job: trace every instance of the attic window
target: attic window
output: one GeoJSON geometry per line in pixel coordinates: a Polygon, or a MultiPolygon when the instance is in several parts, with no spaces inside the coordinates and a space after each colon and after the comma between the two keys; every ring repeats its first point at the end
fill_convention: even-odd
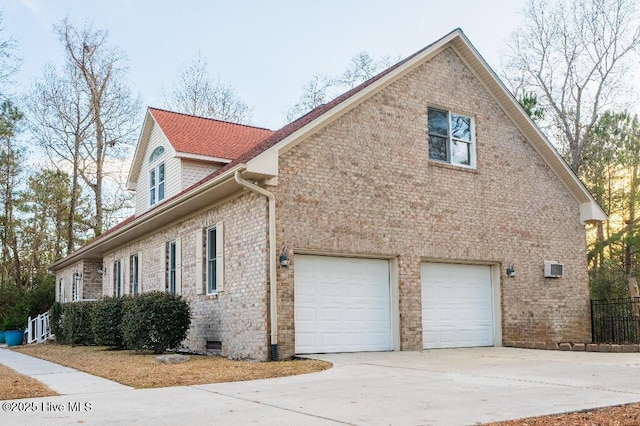
{"type": "Polygon", "coordinates": [[[448,111],[432,108],[428,108],[428,128],[429,150],[429,159],[438,162],[442,162],[464,167],[475,168],[475,155],[474,122],[472,118],[453,113],[448,111]]]}
{"type": "Polygon", "coordinates": [[[149,163],[151,163],[160,157],[164,152],[164,147],[160,146],[156,148],[155,148],[153,152],[151,154],[149,158],[149,163]]]}

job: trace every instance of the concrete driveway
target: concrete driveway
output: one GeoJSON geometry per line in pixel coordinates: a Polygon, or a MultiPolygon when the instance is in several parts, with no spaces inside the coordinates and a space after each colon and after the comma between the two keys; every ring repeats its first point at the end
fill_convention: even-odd
{"type": "Polygon", "coordinates": [[[319,355],[315,357],[333,362],[334,368],[320,373],[266,380],[144,390],[128,390],[18,401],[35,403],[39,408],[30,412],[0,412],[1,424],[69,424],[81,421],[91,424],[235,424],[387,424],[410,425],[464,425],[570,411],[640,401],[640,353],[602,353],[543,351],[509,348],[474,348],[405,352],[319,355]],[[90,402],[91,410],[51,412],[46,406],[51,403],[75,408],[90,402]]]}

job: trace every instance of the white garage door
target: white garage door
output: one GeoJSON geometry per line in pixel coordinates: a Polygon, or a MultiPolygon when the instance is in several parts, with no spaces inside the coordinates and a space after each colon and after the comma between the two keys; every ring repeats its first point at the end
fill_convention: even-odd
{"type": "Polygon", "coordinates": [[[377,351],[390,350],[392,346],[390,309],[389,263],[387,260],[331,257],[324,256],[296,255],[295,260],[295,349],[297,354],[312,353],[377,351]]]}
{"type": "Polygon", "coordinates": [[[423,344],[424,348],[442,348],[488,346],[494,346],[494,318],[493,297],[490,266],[434,263],[423,263],[421,268],[422,278],[422,294],[423,344]]]}

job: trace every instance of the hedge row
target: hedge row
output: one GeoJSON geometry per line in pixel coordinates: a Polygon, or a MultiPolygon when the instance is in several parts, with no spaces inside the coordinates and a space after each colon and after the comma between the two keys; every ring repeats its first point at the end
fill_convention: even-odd
{"type": "Polygon", "coordinates": [[[190,324],[190,309],[188,303],[179,296],[164,292],[151,292],[138,295],[112,298],[107,297],[95,302],[84,302],[60,304],[56,302],[51,310],[51,326],[57,342],[72,345],[98,345],[121,349],[150,350],[158,353],[177,348],[186,337],[190,324]]]}

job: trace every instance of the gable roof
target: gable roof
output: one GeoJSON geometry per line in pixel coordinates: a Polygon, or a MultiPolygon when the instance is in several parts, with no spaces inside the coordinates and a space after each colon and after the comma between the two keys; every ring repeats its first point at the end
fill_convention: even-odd
{"type": "Polygon", "coordinates": [[[322,105],[295,121],[285,126],[229,164],[217,173],[223,173],[227,168],[242,163],[249,163],[273,150],[278,153],[273,158],[294,147],[311,134],[320,129],[424,63],[447,48],[452,48],[481,83],[550,168],[563,183],[580,206],[580,215],[582,222],[599,221],[607,220],[607,216],[581,180],[576,175],[551,142],[524,110],[517,100],[470,42],[461,29],[457,28],[445,36],[326,104],[322,105]]]}
{"type": "Polygon", "coordinates": [[[234,160],[246,151],[275,132],[267,129],[185,114],[149,107],[149,111],[177,153],[191,154],[230,160],[234,160]]]}
{"type": "MultiPolygon", "coordinates": [[[[278,156],[290,149],[378,92],[409,73],[447,48],[452,48],[477,78],[550,168],[564,184],[580,206],[580,216],[583,222],[607,220],[607,216],[583,184],[556,150],[553,145],[526,113],[515,98],[471,44],[460,28],[447,35],[326,104],[322,105],[267,136],[226,165],[165,202],[157,208],[117,226],[116,232],[109,231],[53,265],[51,269],[56,270],[68,265],[80,256],[90,257],[101,245],[105,251],[119,242],[126,235],[141,236],[150,230],[169,222],[169,217],[161,220],[160,216],[171,211],[187,212],[191,210],[188,206],[206,205],[199,199],[208,194],[206,203],[210,203],[214,195],[218,200],[232,191],[240,191],[239,185],[234,187],[233,176],[236,171],[246,171],[249,176],[265,178],[278,176],[278,156]]],[[[169,112],[149,108],[154,111],[169,112]]],[[[142,135],[146,131],[146,123],[142,135]]]]}
{"type": "Polygon", "coordinates": [[[222,163],[229,163],[267,137],[275,132],[268,129],[245,125],[169,111],[157,108],[148,107],[127,179],[127,188],[133,191],[142,166],[153,127],[157,125],[171,145],[177,157],[222,163]]]}

